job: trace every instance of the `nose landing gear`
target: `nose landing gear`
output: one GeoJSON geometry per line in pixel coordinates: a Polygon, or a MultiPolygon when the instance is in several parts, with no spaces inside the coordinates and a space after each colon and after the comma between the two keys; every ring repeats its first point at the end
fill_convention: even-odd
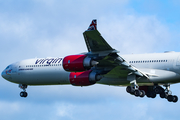
{"type": "Polygon", "coordinates": [[[28,95],[28,93],[26,91],[27,85],[23,84],[19,84],[19,87],[24,90],[21,92],[20,91],[20,96],[23,97],[27,97],[28,95]]]}

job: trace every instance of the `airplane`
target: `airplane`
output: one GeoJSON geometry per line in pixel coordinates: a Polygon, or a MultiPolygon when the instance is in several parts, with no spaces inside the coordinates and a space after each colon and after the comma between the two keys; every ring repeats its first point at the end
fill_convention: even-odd
{"type": "Polygon", "coordinates": [[[28,93],[26,92],[27,86],[40,85],[65,85],[69,84],[75,86],[87,86],[97,84],[109,85],[118,86],[126,86],[126,91],[132,95],[142,98],[146,96],[149,98],[155,98],[159,94],[160,97],[166,99],[170,102],[176,103],[179,98],[170,91],[170,84],[180,83],[180,52],[166,51],[168,52],[160,53],[136,54],[122,55],[118,55],[119,51],[118,51],[110,46],[101,35],[97,29],[97,21],[98,20],[94,19],[88,28],[83,34],[88,51],[89,52],[74,55],[70,55],[63,57],[57,57],[37,58],[24,60],[10,64],[5,69],[1,74],[2,77],[7,80],[14,83],[19,84],[19,87],[24,91],[20,92],[20,97],[27,97],[28,93]]]}

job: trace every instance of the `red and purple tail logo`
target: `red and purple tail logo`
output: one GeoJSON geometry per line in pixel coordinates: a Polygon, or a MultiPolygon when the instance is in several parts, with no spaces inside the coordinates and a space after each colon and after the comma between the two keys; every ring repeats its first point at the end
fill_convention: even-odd
{"type": "Polygon", "coordinates": [[[97,21],[96,20],[92,20],[92,22],[89,27],[88,30],[89,31],[93,30],[97,30],[97,21]]]}

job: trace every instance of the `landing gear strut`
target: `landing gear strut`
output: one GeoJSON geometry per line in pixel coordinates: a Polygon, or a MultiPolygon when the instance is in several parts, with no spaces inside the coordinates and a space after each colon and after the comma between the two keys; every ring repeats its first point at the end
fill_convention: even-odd
{"type": "Polygon", "coordinates": [[[19,87],[24,90],[21,92],[20,91],[20,96],[23,97],[27,97],[28,95],[28,93],[26,91],[27,85],[23,84],[19,84],[19,87]]]}

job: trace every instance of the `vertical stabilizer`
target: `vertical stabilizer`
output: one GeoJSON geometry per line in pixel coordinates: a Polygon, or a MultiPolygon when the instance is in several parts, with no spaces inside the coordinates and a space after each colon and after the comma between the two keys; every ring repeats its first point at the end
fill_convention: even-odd
{"type": "Polygon", "coordinates": [[[97,30],[97,20],[95,19],[93,20],[92,21],[92,22],[88,28],[87,32],[88,31],[97,30]]]}

